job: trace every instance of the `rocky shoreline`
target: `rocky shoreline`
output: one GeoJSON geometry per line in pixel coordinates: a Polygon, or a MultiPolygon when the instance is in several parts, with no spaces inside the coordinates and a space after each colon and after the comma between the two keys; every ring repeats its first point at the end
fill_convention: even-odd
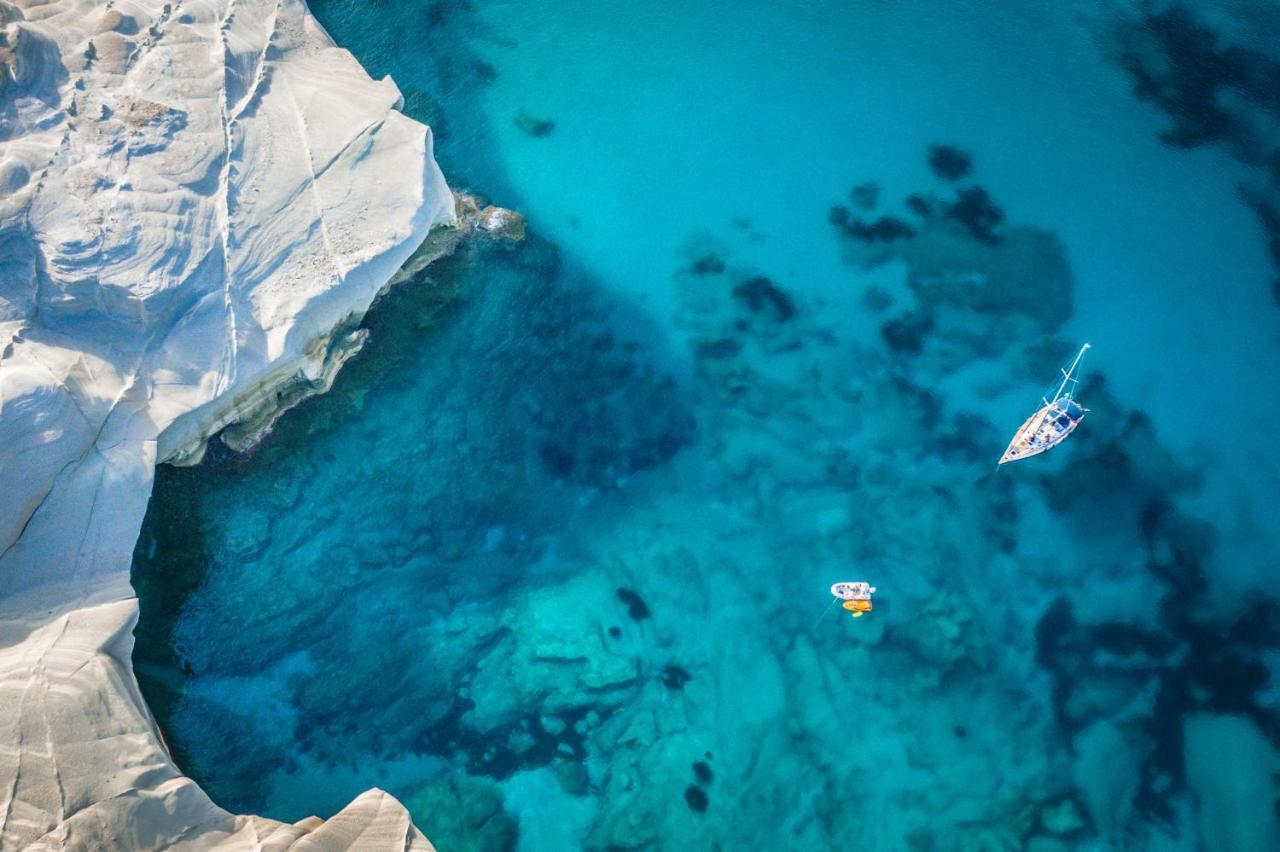
{"type": "Polygon", "coordinates": [[[285,0],[255,8],[222,3],[186,10],[65,0],[41,5],[0,3],[6,145],[0,167],[7,188],[0,207],[0,476],[8,495],[0,519],[0,775],[11,780],[0,794],[0,848],[289,848],[305,837],[310,848],[431,848],[397,801],[378,790],[367,792],[326,822],[308,819],[293,825],[223,811],[174,765],[137,688],[130,661],[139,605],[128,580],[132,553],[158,461],[195,462],[210,437],[226,428],[230,446],[250,446],[289,406],[324,389],[362,341],[358,320],[406,263],[419,268],[449,252],[471,230],[519,230],[519,219],[450,192],[433,158],[431,131],[399,113],[402,97],[390,79],[375,81],[324,32],[301,0],[285,0]]]}
{"type": "MultiPolygon", "coordinates": [[[[314,338],[297,357],[279,364],[259,382],[239,393],[222,395],[205,407],[188,415],[189,419],[175,422],[159,436],[158,462],[184,466],[200,464],[211,440],[219,439],[236,453],[251,450],[269,433],[279,417],[308,398],[327,392],[344,364],[361,351],[368,333],[359,327],[361,320],[371,306],[353,312],[327,333],[314,338]]],[[[524,220],[518,213],[483,203],[475,196],[454,192],[456,225],[433,230],[376,295],[378,299],[393,287],[407,282],[412,276],[456,250],[460,243],[474,233],[491,240],[518,241],[524,238],[524,220]]]]}

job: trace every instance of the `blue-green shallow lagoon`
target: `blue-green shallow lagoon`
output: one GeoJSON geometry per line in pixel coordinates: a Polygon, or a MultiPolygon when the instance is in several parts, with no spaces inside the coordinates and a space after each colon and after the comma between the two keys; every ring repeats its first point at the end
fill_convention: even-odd
{"type": "Polygon", "coordinates": [[[688,8],[621,2],[322,3],[311,4],[324,26],[376,75],[391,74],[405,93],[405,111],[436,128],[437,155],[452,183],[528,214],[532,235],[516,249],[471,246],[383,299],[365,321],[371,340],[328,393],[289,413],[260,448],[240,458],[217,446],[197,469],[161,468],[133,571],[142,607],[134,666],[178,762],[226,808],[289,820],[330,815],[371,785],[398,795],[439,849],[1269,849],[1277,847],[1280,625],[1269,581],[1279,537],[1280,460],[1268,409],[1278,367],[1279,144],[1268,6],[1227,3],[1139,15],[1110,4],[1045,10],[1040,3],[707,3],[688,8]],[[1078,343],[1087,339],[1083,425],[1063,448],[994,473],[994,460],[1078,343]],[[859,578],[878,586],[875,612],[857,622],[828,607],[830,583],[859,578]]]}

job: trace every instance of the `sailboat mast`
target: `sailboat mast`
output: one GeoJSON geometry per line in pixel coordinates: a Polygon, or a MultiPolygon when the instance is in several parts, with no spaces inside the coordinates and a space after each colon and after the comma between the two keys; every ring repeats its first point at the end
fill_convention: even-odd
{"type": "Polygon", "coordinates": [[[1051,401],[1055,401],[1061,397],[1065,389],[1082,358],[1085,351],[1091,348],[1091,344],[1085,343],[1077,355],[1070,368],[1064,374],[1064,379],[1058,390],[1051,401]]]}

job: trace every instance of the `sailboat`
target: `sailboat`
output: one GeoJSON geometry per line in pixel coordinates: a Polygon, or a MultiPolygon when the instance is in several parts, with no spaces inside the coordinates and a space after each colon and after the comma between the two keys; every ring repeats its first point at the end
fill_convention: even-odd
{"type": "Polygon", "coordinates": [[[1079,381],[1074,376],[1084,354],[1090,347],[1090,343],[1085,343],[1068,369],[1062,371],[1063,379],[1053,396],[1042,398],[1043,406],[1028,418],[1020,428],[999,461],[999,465],[1040,454],[1062,442],[1074,431],[1087,411],[1074,399],[1074,390],[1079,381]]]}

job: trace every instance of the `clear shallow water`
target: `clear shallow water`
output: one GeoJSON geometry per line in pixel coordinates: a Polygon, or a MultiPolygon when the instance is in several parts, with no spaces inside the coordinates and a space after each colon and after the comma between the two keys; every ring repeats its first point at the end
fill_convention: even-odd
{"type": "Polygon", "coordinates": [[[368,320],[373,340],[329,394],[294,411],[256,453],[160,475],[134,570],[144,613],[134,662],[179,760],[225,806],[291,820],[334,811],[373,784],[395,792],[441,849],[739,848],[768,837],[773,848],[1196,848],[1271,848],[1276,622],[1266,587],[1280,474],[1257,390],[1274,380],[1277,311],[1263,230],[1238,188],[1275,189],[1235,124],[1193,150],[1161,142],[1181,102],[1134,98],[1134,63],[1163,67],[1115,17],[1044,11],[1033,4],[939,11],[930,4],[705,4],[679,13],[635,3],[316,4],[317,16],[374,74],[391,73],[406,93],[406,111],[437,127],[437,153],[452,181],[528,213],[535,236],[517,251],[467,252],[382,302],[368,320]],[[992,476],[992,461],[1077,340],[1088,339],[1087,421],[1066,448],[992,476]],[[880,587],[875,614],[857,623],[825,608],[830,582],[863,577],[880,587]],[[896,217],[913,236],[867,243],[829,221],[837,204],[852,218],[896,217]],[[953,183],[930,171],[928,147],[943,142],[973,155],[972,173],[953,183]],[[1005,216],[992,235],[956,199],[980,185],[1005,216]],[[872,180],[880,189],[874,209],[859,207],[849,189],[872,180]],[[1229,775],[1219,757],[1237,752],[1254,762],[1229,775]]]}

